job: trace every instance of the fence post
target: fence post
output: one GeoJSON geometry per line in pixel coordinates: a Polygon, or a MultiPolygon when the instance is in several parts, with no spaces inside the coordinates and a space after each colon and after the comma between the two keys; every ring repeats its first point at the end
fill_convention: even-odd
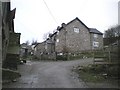
{"type": "Polygon", "coordinates": [[[95,64],[95,59],[94,50],[93,53],[93,64],[95,64]]]}
{"type": "Polygon", "coordinates": [[[109,61],[110,63],[111,61],[111,55],[110,54],[111,54],[109,50],[109,61]]]}

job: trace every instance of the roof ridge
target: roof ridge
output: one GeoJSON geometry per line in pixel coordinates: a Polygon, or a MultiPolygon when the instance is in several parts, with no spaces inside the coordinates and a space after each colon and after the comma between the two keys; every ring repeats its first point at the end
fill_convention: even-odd
{"type": "Polygon", "coordinates": [[[88,26],[83,23],[77,16],[76,18],[72,20],[65,25],[67,25],[71,23],[76,20],[77,20],[81,23],[89,30],[88,26]]]}
{"type": "Polygon", "coordinates": [[[104,34],[95,28],[89,28],[89,32],[92,33],[100,34],[102,35],[104,34]]]}

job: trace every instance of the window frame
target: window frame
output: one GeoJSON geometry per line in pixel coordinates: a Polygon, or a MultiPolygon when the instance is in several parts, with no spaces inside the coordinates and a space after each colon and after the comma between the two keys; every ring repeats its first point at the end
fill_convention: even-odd
{"type": "Polygon", "coordinates": [[[95,41],[93,41],[93,47],[98,48],[99,46],[99,42],[95,41]]]}
{"type": "Polygon", "coordinates": [[[95,38],[98,38],[98,34],[93,34],[94,39],[95,38]]]}
{"type": "Polygon", "coordinates": [[[59,39],[56,39],[57,44],[59,41],[59,39]]]}
{"type": "Polygon", "coordinates": [[[75,33],[80,33],[80,29],[78,27],[74,27],[73,30],[75,33]]]}

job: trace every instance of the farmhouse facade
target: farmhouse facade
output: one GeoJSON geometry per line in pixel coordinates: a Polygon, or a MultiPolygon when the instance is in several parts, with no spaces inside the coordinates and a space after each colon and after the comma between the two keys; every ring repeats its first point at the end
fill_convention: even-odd
{"type": "MultiPolygon", "coordinates": [[[[49,37],[46,41],[41,43],[41,44],[38,44],[35,48],[39,49],[38,51],[43,49],[43,46],[47,54],[54,53],[75,53],[85,51],[97,50],[101,50],[103,47],[103,34],[101,32],[94,28],[88,28],[81,20],[76,17],[75,19],[66,24],[64,23],[62,23],[61,28],[59,25],[57,29],[53,34],[49,35],[49,37]],[[42,44],[42,46],[40,45],[42,44]]],[[[37,54],[39,53],[37,52],[36,52],[37,54]]],[[[38,56],[39,58],[39,55],[38,56]]]]}

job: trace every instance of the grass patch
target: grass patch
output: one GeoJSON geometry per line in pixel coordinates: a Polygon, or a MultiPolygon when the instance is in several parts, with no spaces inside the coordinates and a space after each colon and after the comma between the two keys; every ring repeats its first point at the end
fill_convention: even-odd
{"type": "Polygon", "coordinates": [[[79,79],[80,77],[83,81],[87,82],[100,83],[105,81],[118,80],[119,82],[118,68],[118,66],[114,65],[95,65],[97,64],[93,65],[94,64],[86,66],[85,67],[81,66],[79,66],[74,69],[76,73],[77,72],[79,75],[79,79]]]}
{"type": "Polygon", "coordinates": [[[82,78],[83,81],[88,82],[95,82],[93,83],[101,82],[105,80],[105,78],[100,75],[87,72],[82,71],[80,72],[79,73],[80,76],[78,77],[82,78]]]}
{"type": "Polygon", "coordinates": [[[79,53],[74,53],[68,54],[68,58],[69,60],[73,60],[80,59],[89,58],[93,57],[93,53],[89,52],[81,52],[79,53]]]}

